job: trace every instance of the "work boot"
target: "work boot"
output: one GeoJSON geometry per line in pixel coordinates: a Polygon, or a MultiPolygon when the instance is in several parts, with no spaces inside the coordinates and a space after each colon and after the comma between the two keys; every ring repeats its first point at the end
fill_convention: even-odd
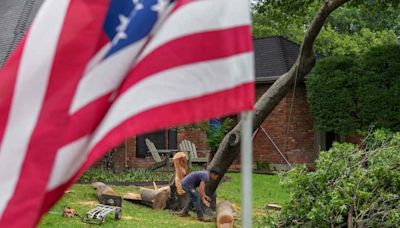
{"type": "Polygon", "coordinates": [[[189,217],[190,215],[189,211],[188,211],[184,209],[180,211],[175,213],[175,215],[182,217],[189,217]]]}
{"type": "Polygon", "coordinates": [[[198,217],[198,220],[204,222],[209,222],[213,221],[212,218],[205,216],[201,216],[203,217],[198,217]]]}

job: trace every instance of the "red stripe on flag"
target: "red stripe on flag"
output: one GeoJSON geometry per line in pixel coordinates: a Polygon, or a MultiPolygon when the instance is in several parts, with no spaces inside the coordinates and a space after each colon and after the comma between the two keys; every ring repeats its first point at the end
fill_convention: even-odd
{"type": "Polygon", "coordinates": [[[101,158],[108,150],[120,144],[125,139],[134,135],[138,135],[160,129],[168,127],[196,122],[208,119],[211,116],[223,116],[233,114],[245,110],[250,110],[254,108],[254,83],[252,82],[234,88],[191,99],[186,100],[160,106],[146,111],[131,117],[116,127],[105,136],[101,142],[99,142],[91,152],[84,164],[75,176],[67,183],[47,193],[45,201],[42,208],[42,213],[51,208],[54,204],[63,194],[65,190],[75,182],[80,175],[97,160],[101,158]],[[164,116],[168,116],[168,118],[160,118],[164,116]],[[188,107],[194,107],[189,110],[188,107]],[[208,110],[206,113],[204,110],[208,110]]]}
{"type": "Polygon", "coordinates": [[[74,94],[79,81],[87,63],[94,54],[99,36],[102,31],[103,21],[98,18],[103,18],[108,8],[108,0],[75,0],[70,3],[61,33],[53,63],[50,80],[41,112],[38,122],[32,136],[17,185],[13,196],[9,202],[7,207],[0,222],[0,227],[33,227],[37,218],[44,198],[48,180],[52,169],[55,156],[63,140],[64,128],[68,123],[69,119],[68,111],[74,94]],[[75,54],[79,50],[79,55],[75,54]]]}
{"type": "Polygon", "coordinates": [[[86,135],[91,134],[102,120],[104,116],[111,104],[110,100],[109,102],[110,93],[107,94],[92,102],[71,116],[69,124],[66,130],[66,136],[63,142],[63,146],[68,144],[86,135]]]}
{"type": "MultiPolygon", "coordinates": [[[[170,68],[185,65],[193,64],[198,62],[209,61],[248,52],[253,50],[252,41],[249,37],[250,31],[250,26],[242,26],[229,29],[215,31],[196,34],[183,37],[172,41],[158,48],[143,59],[126,78],[120,94],[139,81],[154,74],[170,68]],[[199,43],[204,43],[204,39],[208,41],[205,45],[199,45],[199,43]],[[236,41],[231,41],[234,36],[236,41]],[[171,56],[171,52],[176,55],[171,56]]],[[[66,145],[79,138],[92,133],[110,105],[109,98],[110,93],[97,99],[81,109],[71,117],[71,121],[67,131],[68,135],[63,145],[66,145]],[[85,122],[85,125],[80,124],[85,122]]]]}
{"type": "Polygon", "coordinates": [[[171,68],[195,63],[205,61],[213,60],[251,51],[253,50],[252,40],[249,34],[251,34],[251,30],[250,26],[241,26],[232,28],[220,30],[199,33],[178,38],[167,43],[159,47],[145,57],[135,67],[129,74],[123,84],[120,93],[124,92],[134,84],[152,75],[171,68]]]}
{"type": "Polygon", "coordinates": [[[2,143],[2,141],[6,127],[12,100],[15,87],[16,80],[18,73],[18,67],[20,63],[22,53],[25,43],[26,39],[24,37],[21,41],[16,49],[7,61],[3,67],[0,72],[0,146],[2,143]]]}
{"type": "Polygon", "coordinates": [[[181,0],[177,1],[172,12],[173,12],[181,8],[186,5],[197,1],[198,0],[181,0]]]}

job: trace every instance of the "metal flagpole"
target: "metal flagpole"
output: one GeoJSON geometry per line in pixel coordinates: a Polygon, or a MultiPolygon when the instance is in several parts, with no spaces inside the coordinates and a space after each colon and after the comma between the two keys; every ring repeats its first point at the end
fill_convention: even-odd
{"type": "Polygon", "coordinates": [[[241,129],[241,172],[242,194],[242,219],[244,228],[252,228],[252,161],[253,157],[252,148],[252,139],[253,111],[248,111],[246,112],[242,112],[241,115],[242,128],[241,129]]]}

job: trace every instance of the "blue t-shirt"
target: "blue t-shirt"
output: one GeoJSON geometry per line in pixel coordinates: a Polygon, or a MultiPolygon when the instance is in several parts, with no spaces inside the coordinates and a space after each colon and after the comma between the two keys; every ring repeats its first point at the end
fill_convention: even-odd
{"type": "Polygon", "coordinates": [[[197,171],[191,173],[182,179],[181,185],[190,188],[197,188],[200,184],[201,181],[205,182],[206,184],[209,180],[209,175],[207,171],[197,171]]]}

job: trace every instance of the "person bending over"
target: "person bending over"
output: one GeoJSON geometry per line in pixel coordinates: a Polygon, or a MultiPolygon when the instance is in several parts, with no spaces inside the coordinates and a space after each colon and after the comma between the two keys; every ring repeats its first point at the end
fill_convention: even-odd
{"type": "Polygon", "coordinates": [[[208,207],[210,207],[210,203],[211,201],[210,197],[205,194],[205,184],[210,180],[216,181],[220,173],[215,169],[211,169],[208,171],[199,171],[193,172],[184,177],[181,182],[181,185],[183,189],[187,194],[188,199],[187,203],[182,211],[178,212],[177,215],[183,217],[190,216],[189,211],[194,208],[196,212],[198,220],[207,222],[211,219],[204,217],[204,211],[201,205],[201,202],[208,207]],[[198,192],[196,190],[198,187],[198,192]]]}

